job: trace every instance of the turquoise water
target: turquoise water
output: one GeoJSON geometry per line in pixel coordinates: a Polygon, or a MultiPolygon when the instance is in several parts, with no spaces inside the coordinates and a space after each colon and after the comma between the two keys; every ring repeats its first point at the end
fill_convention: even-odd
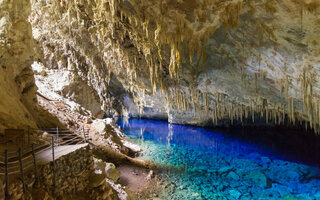
{"type": "Polygon", "coordinates": [[[168,170],[160,172],[172,183],[165,186],[166,191],[158,194],[160,199],[211,199],[301,199],[305,200],[312,199],[320,199],[320,176],[318,168],[304,164],[299,160],[294,160],[294,157],[276,151],[269,147],[256,145],[243,140],[210,130],[191,126],[173,125],[163,121],[131,119],[126,124],[122,121],[118,122],[128,137],[141,146],[144,152],[139,156],[143,159],[148,160],[167,166],[168,170]]]}

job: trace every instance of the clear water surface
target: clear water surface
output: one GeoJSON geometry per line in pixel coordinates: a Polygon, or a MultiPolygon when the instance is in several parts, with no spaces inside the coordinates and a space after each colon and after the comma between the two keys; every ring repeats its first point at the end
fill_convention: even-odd
{"type": "Polygon", "coordinates": [[[179,200],[206,199],[287,199],[301,199],[305,200],[312,199],[320,200],[320,177],[318,168],[304,164],[287,155],[278,153],[271,148],[259,146],[237,138],[210,130],[192,126],[174,125],[163,121],[159,121],[138,119],[130,119],[128,122],[118,121],[118,124],[132,141],[138,144],[142,147],[143,153],[139,156],[143,159],[152,161],[167,166],[170,170],[162,173],[171,181],[170,185],[166,186],[166,192],[158,194],[160,199],[175,199],[179,200]]]}

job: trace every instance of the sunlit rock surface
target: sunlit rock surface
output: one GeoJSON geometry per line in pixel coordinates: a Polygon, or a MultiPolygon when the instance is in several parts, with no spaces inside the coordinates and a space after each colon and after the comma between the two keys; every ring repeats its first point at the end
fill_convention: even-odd
{"type": "Polygon", "coordinates": [[[81,113],[86,113],[87,115],[95,117],[102,117],[103,112],[102,112],[99,98],[96,94],[92,87],[89,86],[86,81],[83,81],[80,77],[71,72],[73,71],[52,69],[47,69],[39,63],[33,63],[32,68],[35,73],[35,78],[38,89],[38,93],[43,95],[52,100],[56,100],[63,101],[67,103],[75,110],[81,113]],[[73,101],[78,103],[78,105],[71,104],[73,101]],[[86,112],[91,112],[87,114],[86,112]]]}
{"type": "Polygon", "coordinates": [[[19,128],[28,126],[32,127],[36,127],[36,125],[34,117],[37,110],[37,104],[35,98],[36,87],[31,67],[34,57],[34,47],[31,24],[27,20],[28,16],[31,11],[31,4],[29,1],[17,0],[12,1],[0,1],[0,95],[0,130],[7,128],[19,128]]]}

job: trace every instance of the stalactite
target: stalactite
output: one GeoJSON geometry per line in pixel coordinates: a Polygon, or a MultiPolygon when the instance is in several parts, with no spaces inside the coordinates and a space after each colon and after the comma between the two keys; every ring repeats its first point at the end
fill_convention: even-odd
{"type": "Polygon", "coordinates": [[[206,48],[206,44],[203,44],[202,53],[202,71],[204,71],[205,66],[207,57],[206,48]]]}
{"type": "Polygon", "coordinates": [[[300,22],[301,30],[303,30],[303,21],[304,7],[304,0],[300,0],[300,22]]]}
{"type": "Polygon", "coordinates": [[[250,102],[251,100],[251,104],[250,107],[251,105],[250,109],[252,118],[252,123],[256,122],[255,121],[255,116],[254,112],[255,108],[254,102],[251,98],[250,102]]]}
{"type": "Polygon", "coordinates": [[[241,107],[240,110],[241,108],[240,113],[240,119],[242,126],[243,124],[243,114],[242,105],[241,107]]]}
{"type": "Polygon", "coordinates": [[[289,101],[290,109],[290,119],[291,123],[295,124],[295,116],[294,103],[294,99],[295,98],[291,97],[289,99],[290,103],[289,101]]]}
{"type": "Polygon", "coordinates": [[[256,73],[254,73],[255,81],[255,90],[257,94],[258,91],[258,74],[256,73]]]}

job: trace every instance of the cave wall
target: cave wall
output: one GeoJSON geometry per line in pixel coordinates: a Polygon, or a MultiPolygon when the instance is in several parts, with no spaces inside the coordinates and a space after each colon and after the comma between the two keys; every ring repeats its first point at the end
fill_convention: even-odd
{"type": "Polygon", "coordinates": [[[0,101],[0,130],[7,128],[11,128],[36,127],[36,123],[33,117],[36,109],[36,102],[35,97],[36,87],[31,67],[34,57],[34,47],[31,24],[27,20],[31,10],[31,4],[29,1],[21,0],[15,0],[13,1],[0,1],[0,82],[0,92],[1,96],[0,101]]]}
{"type": "MultiPolygon", "coordinates": [[[[157,104],[162,106],[154,110],[151,109],[147,112],[142,112],[147,105],[150,109],[154,104],[153,100],[142,99],[133,97],[135,95],[142,95],[146,93],[152,94],[152,86],[149,79],[149,71],[144,69],[147,64],[144,56],[136,47],[128,36],[122,36],[126,31],[123,27],[119,26],[117,32],[112,32],[114,24],[108,20],[112,20],[112,13],[110,10],[110,5],[106,2],[95,1],[91,2],[63,1],[59,2],[51,1],[32,1],[32,13],[29,19],[33,27],[33,34],[37,41],[42,46],[41,51],[43,55],[42,61],[49,69],[62,69],[71,71],[75,76],[87,82],[89,86],[93,88],[100,99],[101,109],[107,116],[114,115],[122,115],[139,116],[143,115],[165,119],[167,118],[166,106],[164,97],[161,97],[162,101],[157,104]],[[141,66],[137,75],[136,81],[133,83],[132,69],[128,66],[135,58],[137,66],[141,66]],[[101,30],[97,30],[101,24],[101,30]],[[139,88],[138,92],[135,88],[139,88]]],[[[83,98],[87,98],[85,94],[77,93],[77,95],[83,98]]]]}
{"type": "Polygon", "coordinates": [[[32,1],[32,14],[30,18],[35,33],[44,53],[44,61],[48,67],[55,68],[59,62],[64,68],[71,66],[77,69],[76,74],[88,82],[98,94],[104,111],[117,107],[112,114],[168,119],[173,123],[229,125],[236,124],[301,125],[318,130],[320,118],[318,90],[319,46],[317,39],[319,35],[319,0],[293,1],[248,1],[244,0],[214,1],[139,1],[135,0],[81,1],[48,1],[32,1]]]}

